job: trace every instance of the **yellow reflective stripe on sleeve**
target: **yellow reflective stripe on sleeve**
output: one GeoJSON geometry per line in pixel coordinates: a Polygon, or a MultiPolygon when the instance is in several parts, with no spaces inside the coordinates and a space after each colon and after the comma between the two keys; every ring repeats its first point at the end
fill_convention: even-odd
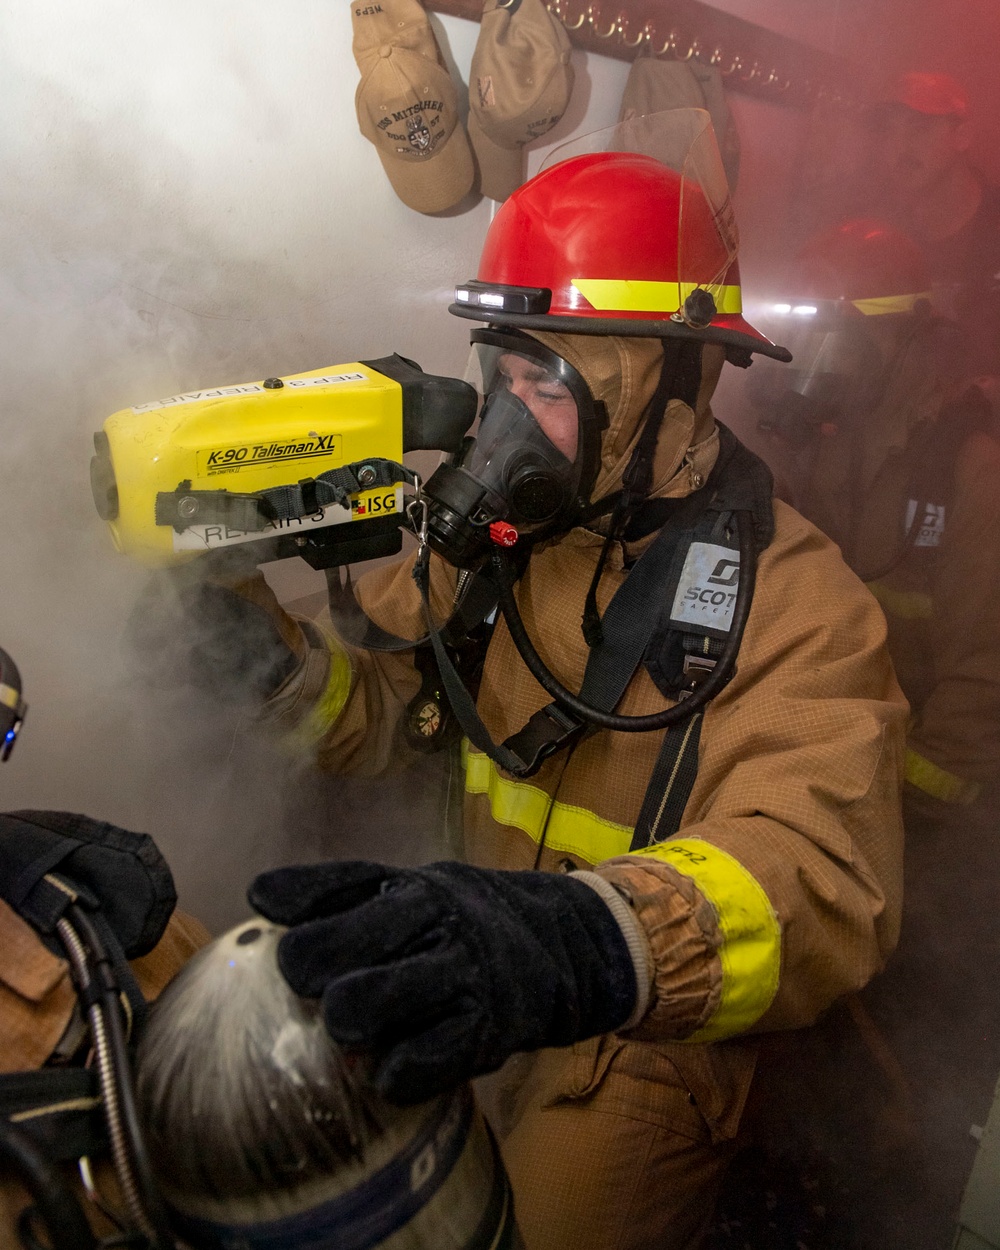
{"type": "Polygon", "coordinates": [[[720,952],[723,982],[719,1006],[708,1023],[685,1041],[692,1042],[715,1041],[741,1033],[753,1025],[769,1008],[778,987],[781,955],[781,924],[763,888],[738,860],[707,841],[696,838],[673,838],[646,848],[633,854],[658,859],[691,879],[715,910],[723,940],[720,952]]]}
{"type": "Polygon", "coordinates": [[[868,588],[878,601],[886,614],[902,619],[930,619],[933,614],[933,601],[929,594],[912,591],[898,591],[877,581],[866,583],[868,588]]]}
{"type": "Polygon", "coordinates": [[[916,303],[921,300],[930,300],[932,294],[928,291],[908,295],[888,296],[854,300],[850,302],[864,315],[880,315],[912,312],[916,303]]]}
{"type": "Polygon", "coordinates": [[[907,749],[905,759],[905,780],[931,796],[943,801],[960,805],[968,805],[975,801],[981,791],[980,783],[968,781],[943,769],[912,749],[907,749]]]}
{"type": "Polygon", "coordinates": [[[466,791],[471,794],[486,794],[489,799],[491,814],[497,823],[521,829],[538,843],[544,829],[546,849],[577,855],[591,864],[629,852],[633,830],[629,827],[605,820],[586,809],[558,802],[551,804],[550,796],[537,787],[501,776],[496,766],[484,754],[463,750],[466,760],[466,791]]]}
{"type": "MultiPolygon", "coordinates": [[[[655,282],[651,281],[572,278],[571,285],[598,311],[620,311],[668,314],[679,309],[686,298],[699,284],[687,282],[655,282]]],[[[742,312],[741,288],[737,285],[712,285],[704,287],[713,294],[719,314],[738,314],[742,312]]]]}
{"type": "MultiPolygon", "coordinates": [[[[724,942],[720,950],[723,982],[719,1007],[707,1025],[687,1040],[694,1042],[717,1040],[743,1032],[764,1014],[776,993],[780,968],[781,926],[763,888],[737,860],[705,840],[690,838],[669,840],[633,854],[658,858],[692,879],[715,910],[724,942]]],[[[551,797],[535,786],[505,778],[484,754],[470,751],[463,743],[467,793],[488,795],[492,817],[499,823],[521,829],[537,843],[545,829],[545,848],[576,855],[591,864],[629,853],[633,828],[602,819],[586,809],[555,802],[545,828],[551,797]]]]}
{"type": "Polygon", "coordinates": [[[330,659],[330,669],[325,687],[307,715],[290,736],[291,744],[298,748],[305,748],[316,744],[339,717],[346,703],[351,689],[352,669],[348,655],[337,639],[329,631],[316,624],[326,643],[330,659]]]}

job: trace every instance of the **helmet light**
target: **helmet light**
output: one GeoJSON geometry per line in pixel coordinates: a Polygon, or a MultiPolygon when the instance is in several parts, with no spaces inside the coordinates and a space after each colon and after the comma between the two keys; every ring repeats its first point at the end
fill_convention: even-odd
{"type": "Polygon", "coordinates": [[[455,289],[455,302],[470,307],[479,307],[493,311],[526,315],[544,314],[548,312],[551,304],[552,292],[549,288],[517,286],[487,283],[475,280],[471,280],[455,289]]]}

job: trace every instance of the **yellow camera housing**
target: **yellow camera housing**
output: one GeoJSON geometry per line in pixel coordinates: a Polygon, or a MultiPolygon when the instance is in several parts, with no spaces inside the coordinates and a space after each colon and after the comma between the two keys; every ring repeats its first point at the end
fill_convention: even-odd
{"type": "Polygon", "coordinates": [[[95,439],[96,454],[90,466],[95,505],[110,529],[116,548],[149,567],[177,564],[218,548],[258,543],[257,561],[301,554],[318,568],[398,551],[401,545],[402,482],[351,494],[348,505],[319,506],[310,516],[268,522],[264,530],[234,530],[224,523],[157,524],[157,498],[161,493],[223,491],[246,495],[296,483],[368,459],[400,462],[405,451],[427,446],[453,451],[475,415],[475,400],[465,382],[423,374],[417,366],[396,356],[373,362],[355,362],[285,377],[189,392],[124,409],[108,417],[95,439]]]}

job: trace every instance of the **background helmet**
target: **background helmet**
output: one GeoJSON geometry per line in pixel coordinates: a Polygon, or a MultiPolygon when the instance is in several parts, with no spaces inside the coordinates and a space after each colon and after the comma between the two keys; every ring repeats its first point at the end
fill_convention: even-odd
{"type": "Polygon", "coordinates": [[[794,363],[790,369],[762,369],[748,380],[748,395],[763,415],[758,428],[781,435],[791,446],[807,446],[818,432],[829,436],[860,421],[868,421],[881,403],[901,385],[901,377],[922,379],[919,389],[924,392],[931,383],[925,375],[948,342],[942,321],[932,315],[930,285],[922,252],[912,240],[891,226],[874,219],[856,217],[817,234],[801,249],[785,282],[785,299],[770,306],[772,313],[787,325],[780,333],[793,349],[794,363]]]}
{"type": "Polygon", "coordinates": [[[867,316],[913,312],[919,301],[930,301],[930,281],[922,251],[913,241],[890,225],[874,219],[860,218],[845,221],[813,238],[798,254],[791,294],[826,301],[837,301],[850,306],[850,311],[867,316]]]}
{"type": "Polygon", "coordinates": [[[655,338],[676,337],[724,344],[746,364],[748,352],[760,352],[783,361],[790,357],[743,319],[735,221],[708,116],[697,110],[676,110],[685,118],[702,118],[679,169],[649,155],[628,151],[595,152],[561,161],[527,181],[502,205],[487,234],[477,278],[458,288],[450,312],[463,317],[526,330],[655,338]],[[704,176],[715,158],[722,179],[704,176]]]}

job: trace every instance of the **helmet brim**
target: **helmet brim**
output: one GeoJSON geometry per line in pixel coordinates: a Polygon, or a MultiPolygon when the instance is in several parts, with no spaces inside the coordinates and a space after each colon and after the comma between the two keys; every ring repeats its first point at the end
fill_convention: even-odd
{"type": "Polygon", "coordinates": [[[792,356],[787,349],[770,341],[739,314],[722,314],[715,317],[709,326],[698,329],[670,318],[657,320],[636,318],[580,317],[569,315],[507,313],[452,303],[447,311],[465,319],[502,327],[570,334],[652,338],[674,337],[707,343],[715,343],[763,355],[784,363],[791,362],[792,356]]]}

